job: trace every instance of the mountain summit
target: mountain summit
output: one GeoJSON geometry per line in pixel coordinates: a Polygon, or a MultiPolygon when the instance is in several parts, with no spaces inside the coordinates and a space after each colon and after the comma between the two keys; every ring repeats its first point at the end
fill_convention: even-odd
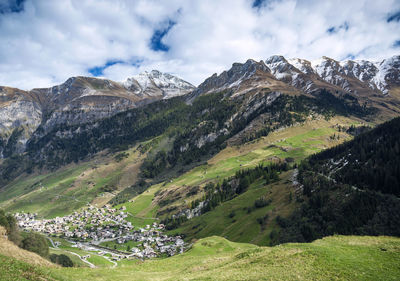
{"type": "Polygon", "coordinates": [[[181,95],[192,91],[195,87],[191,84],[177,77],[167,73],[163,73],[157,70],[153,70],[150,72],[146,71],[126,80],[122,84],[126,89],[131,91],[140,96],[146,95],[153,96],[161,96],[164,98],[168,98],[181,95]]]}

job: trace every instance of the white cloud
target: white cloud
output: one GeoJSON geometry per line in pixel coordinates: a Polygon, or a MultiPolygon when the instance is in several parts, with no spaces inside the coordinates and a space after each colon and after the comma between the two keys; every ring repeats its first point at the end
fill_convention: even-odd
{"type": "Polygon", "coordinates": [[[243,62],[249,58],[260,60],[275,54],[310,59],[315,59],[324,55],[337,59],[343,59],[350,55],[364,59],[380,59],[399,53],[399,49],[393,48],[393,42],[400,39],[398,33],[400,22],[386,22],[389,14],[400,10],[400,4],[397,0],[297,1],[270,1],[259,9],[253,9],[251,0],[207,0],[135,1],[73,0],[65,1],[27,0],[24,4],[24,11],[0,14],[0,84],[26,89],[49,86],[65,81],[69,76],[90,75],[89,68],[103,65],[110,61],[124,61],[105,68],[102,75],[115,80],[123,80],[141,71],[155,69],[175,74],[197,85],[210,75],[230,67],[233,62],[243,62]],[[169,20],[176,22],[162,42],[171,48],[166,52],[155,52],[150,47],[150,41],[154,30],[162,28],[162,24],[169,20]],[[139,67],[128,63],[138,59],[143,61],[139,67]],[[339,27],[346,22],[349,27],[347,31],[339,27]],[[329,34],[326,29],[334,27],[336,32],[329,34]]]}

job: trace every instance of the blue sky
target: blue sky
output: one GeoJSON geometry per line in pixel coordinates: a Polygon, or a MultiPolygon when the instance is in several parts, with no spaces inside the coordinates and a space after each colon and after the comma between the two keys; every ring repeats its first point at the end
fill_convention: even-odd
{"type": "Polygon", "coordinates": [[[0,0],[0,84],[25,89],[36,87],[46,87],[64,82],[68,77],[80,75],[105,77],[118,81],[122,81],[143,71],[155,69],[174,74],[196,85],[209,76],[229,68],[233,62],[243,62],[250,58],[261,60],[276,54],[313,60],[325,55],[338,60],[349,59],[365,59],[380,60],[400,53],[400,0],[339,0],[335,1],[295,0],[134,0],[107,1],[103,0],[0,0]]]}

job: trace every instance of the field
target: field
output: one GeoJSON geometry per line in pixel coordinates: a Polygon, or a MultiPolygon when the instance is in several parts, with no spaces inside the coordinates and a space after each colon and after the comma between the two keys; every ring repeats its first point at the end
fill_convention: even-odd
{"type": "Polygon", "coordinates": [[[0,256],[0,274],[1,280],[25,280],[32,276],[32,280],[375,280],[396,281],[400,275],[400,238],[389,237],[332,236],[309,243],[293,243],[272,247],[261,247],[249,244],[235,243],[220,237],[214,236],[197,241],[189,251],[183,254],[169,258],[149,260],[143,262],[137,261],[128,261],[120,262],[118,268],[49,268],[33,266],[15,260],[11,258],[0,256]]]}

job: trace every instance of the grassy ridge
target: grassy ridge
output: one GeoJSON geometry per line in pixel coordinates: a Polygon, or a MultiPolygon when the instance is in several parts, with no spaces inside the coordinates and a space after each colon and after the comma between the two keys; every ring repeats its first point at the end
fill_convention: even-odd
{"type": "Polygon", "coordinates": [[[6,256],[0,255],[0,280],[4,281],[27,280],[37,281],[48,280],[62,280],[58,277],[53,277],[53,274],[48,269],[30,265],[30,264],[6,256]]]}
{"type": "Polygon", "coordinates": [[[34,278],[30,280],[87,280],[375,280],[396,281],[400,275],[400,268],[398,264],[400,257],[400,239],[392,237],[333,236],[309,243],[294,243],[273,247],[259,247],[254,245],[231,242],[223,238],[214,236],[197,241],[189,251],[183,254],[169,258],[149,260],[142,262],[136,260],[120,262],[118,267],[114,269],[106,268],[55,268],[51,269],[31,266],[10,258],[1,257],[0,270],[0,277],[6,277],[1,280],[21,280],[29,272],[34,278]]]}

